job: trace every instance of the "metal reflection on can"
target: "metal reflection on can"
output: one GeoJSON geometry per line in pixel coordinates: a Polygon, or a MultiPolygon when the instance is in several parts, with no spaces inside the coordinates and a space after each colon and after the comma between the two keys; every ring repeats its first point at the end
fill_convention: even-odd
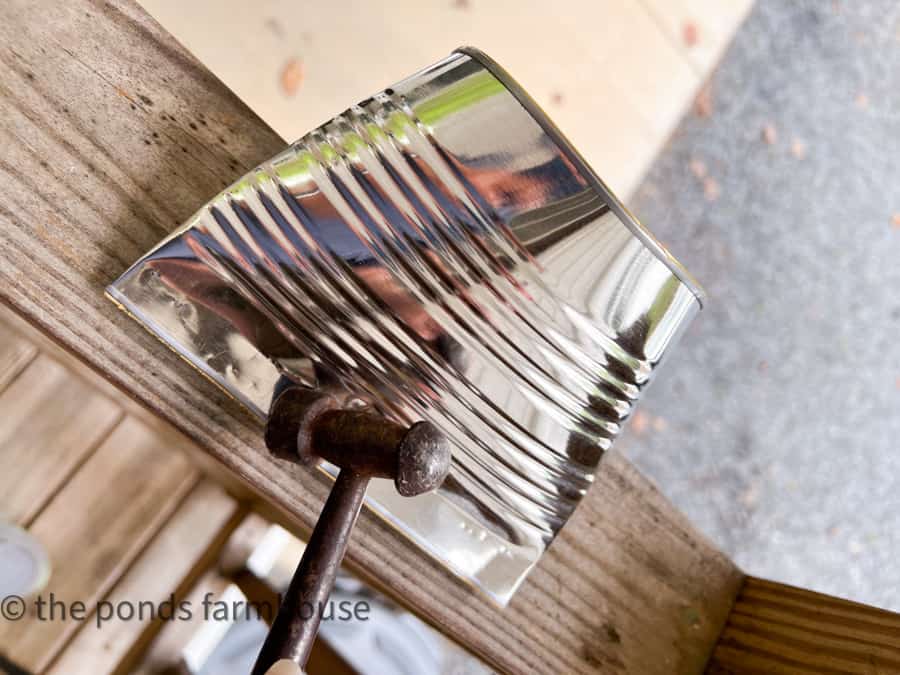
{"type": "Polygon", "coordinates": [[[426,419],[437,425],[453,444],[454,468],[441,491],[411,500],[400,499],[388,482],[371,484],[369,505],[449,568],[505,604],[585,495],[604,451],[610,447],[669,346],[701,305],[701,291],[687,273],[622,206],[537,106],[499,66],[477,50],[464,49],[347,110],[235,182],[109,287],[109,296],[262,419],[275,393],[292,381],[311,387],[341,387],[403,423],[426,419]]]}

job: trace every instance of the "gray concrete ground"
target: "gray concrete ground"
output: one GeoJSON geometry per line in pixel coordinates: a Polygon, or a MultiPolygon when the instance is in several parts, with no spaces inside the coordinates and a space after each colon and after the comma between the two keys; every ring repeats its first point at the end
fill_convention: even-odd
{"type": "Polygon", "coordinates": [[[618,448],[632,458],[689,517],[748,572],[900,611],[900,4],[893,0],[760,0],[712,79],[708,98],[687,115],[632,203],[637,213],[709,291],[709,303],[665,364],[618,448]]]}

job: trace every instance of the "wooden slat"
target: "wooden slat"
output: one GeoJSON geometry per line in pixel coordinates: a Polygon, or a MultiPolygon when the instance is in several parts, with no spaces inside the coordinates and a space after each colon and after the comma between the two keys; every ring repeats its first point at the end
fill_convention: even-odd
{"type": "MultiPolygon", "coordinates": [[[[188,620],[184,621],[166,623],[137,663],[134,668],[128,670],[128,675],[158,675],[179,672],[178,666],[182,652],[192,638],[204,625],[204,611],[194,611],[188,620]]],[[[186,596],[186,601],[190,607],[196,608],[201,607],[205,597],[218,598],[231,582],[214,570],[203,575],[186,596]]]]}
{"type": "Polygon", "coordinates": [[[11,329],[0,320],[0,393],[4,390],[25,368],[37,355],[37,348],[15,331],[11,329]]]}
{"type": "MultiPolygon", "coordinates": [[[[73,352],[67,350],[49,334],[42,332],[33,324],[0,302],[0,324],[7,325],[37,347],[40,353],[49,357],[91,388],[120,407],[123,413],[137,419],[159,436],[161,442],[167,442],[185,452],[200,471],[211,477],[231,494],[241,501],[251,501],[256,496],[236,476],[169,423],[155,414],[152,410],[138,402],[104,377],[101,371],[89,365],[73,352]]],[[[284,514],[272,513],[269,518],[284,519],[284,514]]],[[[257,503],[258,508],[271,511],[267,504],[257,503]]]]}
{"type": "Polygon", "coordinates": [[[853,673],[872,675],[900,672],[900,615],[868,606],[773,582],[748,577],[738,597],[714,652],[707,671],[709,675],[799,674],[831,675],[853,673]]]}
{"type": "MultiPolygon", "coordinates": [[[[83,602],[88,613],[118,579],[170,515],[197,479],[197,475],[183,455],[164,445],[140,423],[127,417],[57,495],[28,530],[47,548],[53,570],[49,585],[39,596],[48,601],[52,595],[68,607],[77,602],[83,602]]],[[[81,623],[68,617],[51,620],[47,612],[42,621],[32,602],[30,614],[18,622],[0,622],[0,653],[28,670],[42,671],[81,623]]]]}
{"type": "Polygon", "coordinates": [[[29,523],[120,419],[122,413],[114,403],[97,393],[54,361],[43,355],[36,358],[0,396],[0,511],[7,520],[24,525],[29,523]]]}
{"type": "Polygon", "coordinates": [[[232,576],[244,569],[247,561],[263,539],[272,524],[257,513],[249,513],[232,533],[222,550],[218,563],[219,570],[226,576],[232,576]]]}
{"type": "MultiPolygon", "coordinates": [[[[102,298],[102,288],[225,183],[281,148],[283,142],[130,1],[112,5],[77,0],[61,3],[8,0],[0,5],[0,145],[4,150],[0,172],[0,297],[137,399],[176,426],[291,519],[298,532],[312,526],[328,489],[319,475],[271,458],[263,447],[259,426],[234,403],[102,298]]],[[[390,527],[367,512],[360,520],[347,559],[353,569],[502,670],[517,673],[652,673],[697,672],[706,661],[742,578],[734,565],[701,538],[621,456],[612,452],[602,464],[593,490],[505,611],[447,573],[390,527]]]]}
{"type": "MultiPolygon", "coordinates": [[[[102,601],[100,615],[95,614],[85,622],[57,660],[47,672],[54,675],[100,675],[124,671],[129,659],[135,657],[165,621],[183,622],[177,613],[173,618],[155,619],[150,613],[140,613],[130,617],[111,608],[138,608],[141,602],[148,602],[159,609],[166,600],[178,603],[184,599],[184,592],[214,561],[214,557],[236,525],[240,510],[237,502],[212,482],[202,481],[189,495],[123,578],[102,601]]],[[[198,611],[198,607],[189,607],[191,611],[198,611]]]]}

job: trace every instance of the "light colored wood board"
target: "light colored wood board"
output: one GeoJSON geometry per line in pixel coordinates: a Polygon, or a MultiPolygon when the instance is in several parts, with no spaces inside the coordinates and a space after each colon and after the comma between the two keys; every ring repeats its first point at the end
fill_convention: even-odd
{"type": "Polygon", "coordinates": [[[654,140],[650,160],[678,122],[686,105],[700,82],[700,78],[660,29],[658,24],[639,2],[623,2],[619,0],[568,0],[565,11],[551,5],[546,5],[558,19],[561,50],[571,35],[580,37],[575,47],[569,46],[570,52],[557,51],[554,58],[548,58],[556,72],[570,69],[570,62],[583,62],[584,77],[579,83],[581,90],[595,89],[596,99],[579,111],[582,119],[578,125],[600,142],[611,142],[620,131],[619,126],[607,125],[604,115],[613,105],[623,108],[643,122],[654,140]],[[613,87],[608,91],[597,88],[598,76],[608,80],[613,87]]]}
{"type": "Polygon", "coordinates": [[[705,77],[717,64],[734,35],[754,4],[754,0],[640,0],[672,42],[677,47],[700,76],[705,77]]]}
{"type": "Polygon", "coordinates": [[[4,323],[0,316],[0,393],[4,390],[25,368],[36,356],[38,351],[34,345],[4,323]]]}
{"type": "Polygon", "coordinates": [[[615,0],[583,0],[567,3],[565,12],[557,5],[537,0],[504,0],[427,3],[397,0],[367,4],[346,0],[326,3],[297,3],[290,0],[272,0],[262,5],[231,0],[199,0],[188,4],[174,0],[145,0],[144,6],[278,132],[289,139],[298,138],[339,111],[467,44],[483,49],[511,72],[547,111],[611,187],[623,197],[631,192],[693,95],[700,79],[639,2],[615,0]],[[302,75],[298,93],[288,97],[281,78],[288,63],[302,75]]]}
{"type": "Polygon", "coordinates": [[[5,519],[26,526],[41,510],[121,418],[121,411],[113,402],[94,391],[52,359],[41,354],[0,395],[0,511],[5,519]]]}
{"type": "MultiPolygon", "coordinates": [[[[166,623],[152,641],[135,666],[121,673],[121,675],[159,675],[163,673],[178,672],[177,668],[183,650],[204,624],[204,611],[194,611],[188,620],[166,623]]],[[[185,600],[189,606],[195,608],[201,607],[205,597],[218,598],[230,584],[229,580],[214,570],[203,575],[186,596],[185,600]]]]}
{"type": "MultiPolygon", "coordinates": [[[[149,602],[157,609],[171,599],[175,613],[186,589],[214,563],[214,557],[237,524],[240,514],[239,504],[214,483],[202,481],[191,492],[121,580],[103,600],[100,611],[85,621],[54,663],[46,672],[55,675],[101,675],[115,673],[168,621],[178,623],[184,620],[177,612],[172,618],[155,618],[149,609],[143,614],[139,604],[149,602]],[[128,611],[138,611],[129,618],[128,611]],[[123,615],[116,608],[122,608],[123,615]]],[[[188,606],[190,612],[197,611],[196,607],[188,606]]]]}
{"type": "Polygon", "coordinates": [[[263,539],[272,524],[257,513],[249,513],[238,526],[231,535],[223,548],[217,564],[219,570],[227,576],[231,576],[243,569],[255,549],[263,539]]]}
{"type": "MultiPolygon", "coordinates": [[[[183,454],[163,444],[136,420],[126,418],[56,496],[30,527],[29,532],[46,547],[52,566],[51,582],[39,595],[49,601],[51,594],[68,607],[77,602],[84,603],[87,614],[121,576],[175,509],[198,478],[183,454]]],[[[0,653],[28,670],[43,671],[68,638],[80,627],[80,622],[71,618],[52,620],[46,612],[42,621],[31,602],[28,616],[16,622],[0,622],[0,653]]]]}
{"type": "Polygon", "coordinates": [[[748,577],[738,597],[714,652],[707,672],[711,675],[737,675],[814,673],[818,675],[853,673],[872,675],[900,672],[900,615],[875,608],[774,582],[748,577]]]}
{"type": "MultiPolygon", "coordinates": [[[[0,4],[0,37],[10,50],[0,53],[8,67],[0,71],[0,138],[9,167],[0,165],[0,224],[7,236],[0,240],[0,295],[30,320],[134,397],[179,428],[303,530],[314,524],[328,489],[323,477],[270,457],[263,447],[259,425],[234,403],[102,298],[102,288],[142,254],[173,221],[185,218],[223,183],[273,154],[283,143],[139,9],[125,0],[114,7],[76,0],[41,11],[20,12],[22,0],[0,4]],[[202,112],[208,125],[189,128],[202,112]],[[55,165],[41,166],[42,158],[55,158],[55,165]],[[229,142],[224,147],[214,141],[219,134],[229,142]],[[201,143],[213,139],[209,151],[201,143]]],[[[446,572],[385,523],[366,511],[354,534],[347,561],[352,568],[502,671],[517,673],[648,673],[697,672],[706,661],[741,580],[735,567],[691,529],[651,485],[614,452],[603,461],[594,490],[505,611],[446,572]]]]}

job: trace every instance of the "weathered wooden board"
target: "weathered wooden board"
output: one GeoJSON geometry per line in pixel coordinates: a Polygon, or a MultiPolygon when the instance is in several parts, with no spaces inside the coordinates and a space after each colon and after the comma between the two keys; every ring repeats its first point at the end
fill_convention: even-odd
{"type": "MultiPolygon", "coordinates": [[[[214,562],[214,557],[236,525],[240,512],[237,502],[212,482],[204,481],[196,486],[120,581],[102,601],[99,616],[95,614],[84,622],[59,657],[46,672],[53,675],[105,675],[124,671],[128,660],[136,658],[163,624],[170,622],[177,624],[184,621],[176,611],[186,592],[203,572],[214,562]],[[163,603],[171,599],[173,615],[155,616],[149,607],[165,609],[163,603]]],[[[200,611],[198,606],[188,605],[189,612],[200,611]]]]}
{"type": "MultiPolygon", "coordinates": [[[[102,297],[103,287],[224,184],[279,149],[283,142],[130,1],[110,4],[80,0],[65,2],[6,0],[0,12],[0,297],[135,398],[175,425],[291,518],[299,530],[313,524],[327,489],[321,477],[269,457],[262,446],[259,428],[239,407],[166,350],[102,297]]],[[[504,611],[448,574],[375,516],[364,514],[350,545],[351,566],[499,669],[519,673],[686,673],[702,671],[742,578],[731,562],[706,543],[623,458],[612,452],[603,463],[594,489],[509,607],[504,611]]],[[[27,636],[26,645],[46,638],[42,628],[27,636]]]]}
{"type": "MultiPolygon", "coordinates": [[[[158,435],[161,443],[166,443],[186,453],[197,468],[223,486],[230,494],[242,501],[254,500],[255,494],[231,472],[167,421],[159,417],[149,408],[123,393],[120,388],[110,383],[100,371],[87,364],[73,352],[67,350],[58,342],[4,304],[0,304],[0,326],[9,328],[22,339],[37,348],[37,352],[52,359],[100,395],[115,402],[125,415],[134,417],[158,435]]],[[[270,512],[269,517],[278,520],[285,520],[285,515],[272,509],[268,504],[257,502],[257,508],[270,512]]],[[[79,423],[91,418],[80,418],[79,423]]]]}
{"type": "Polygon", "coordinates": [[[807,673],[825,675],[853,673],[876,675],[900,672],[900,615],[857,603],[769,581],[748,577],[739,595],[711,659],[708,670],[709,675],[753,675],[761,673],[776,675],[807,673]]]}
{"type": "Polygon", "coordinates": [[[40,355],[0,395],[0,512],[6,520],[22,525],[28,525],[63,484],[121,419],[121,411],[115,403],[99,394],[50,358],[40,355]]]}
{"type": "Polygon", "coordinates": [[[156,437],[137,421],[126,418],[56,496],[29,528],[29,532],[46,547],[53,570],[49,584],[40,596],[46,603],[41,615],[34,602],[28,602],[29,614],[16,622],[0,622],[0,654],[30,671],[42,671],[86,617],[70,615],[74,602],[84,603],[86,616],[117,580],[168,518],[197,479],[197,474],[182,454],[160,445],[156,437]],[[62,604],[53,606],[51,615],[51,598],[62,604]]]}

